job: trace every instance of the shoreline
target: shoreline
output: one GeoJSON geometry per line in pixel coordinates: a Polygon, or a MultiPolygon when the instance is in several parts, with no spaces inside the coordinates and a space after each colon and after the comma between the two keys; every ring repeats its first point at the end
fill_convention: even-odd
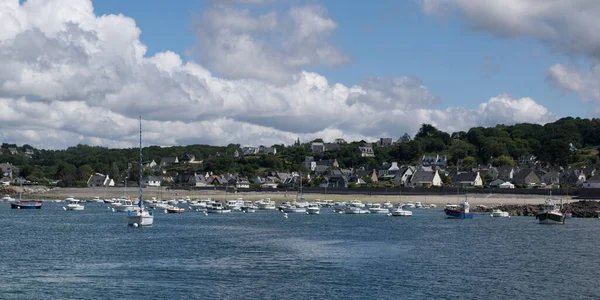
{"type": "MultiPolygon", "coordinates": [[[[188,197],[192,199],[199,198],[209,198],[220,201],[228,199],[242,198],[253,201],[266,198],[279,202],[299,200],[299,195],[295,192],[251,192],[227,193],[217,190],[167,190],[154,187],[143,188],[143,195],[146,200],[154,197],[165,200],[188,197]]],[[[303,194],[305,201],[327,200],[340,201],[360,200],[364,203],[368,202],[381,203],[389,201],[394,204],[401,202],[419,202],[426,204],[444,205],[448,203],[457,203],[464,199],[464,195],[378,195],[350,194],[345,195],[327,194],[303,194]]],[[[106,198],[130,197],[139,198],[139,189],[132,187],[126,190],[121,187],[112,187],[110,188],[54,188],[44,192],[36,191],[24,194],[24,198],[36,198],[46,200],[62,200],[70,196],[79,199],[91,199],[95,197],[106,198]]],[[[490,206],[512,204],[528,205],[533,204],[543,204],[546,196],[515,194],[469,194],[468,200],[472,206],[479,205],[490,206]]],[[[570,197],[557,197],[566,202],[579,201],[570,197]]]]}

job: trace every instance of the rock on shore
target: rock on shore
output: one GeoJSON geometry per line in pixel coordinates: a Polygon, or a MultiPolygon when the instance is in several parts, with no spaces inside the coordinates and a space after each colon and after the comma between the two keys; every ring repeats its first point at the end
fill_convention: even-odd
{"type": "MultiPolygon", "coordinates": [[[[599,217],[600,207],[600,201],[579,201],[564,205],[562,211],[571,212],[573,217],[582,218],[595,218],[599,217]]],[[[543,209],[543,205],[539,204],[540,205],[502,205],[493,207],[477,206],[475,212],[490,212],[494,209],[499,209],[507,212],[512,216],[536,216],[537,213],[543,209]]]]}

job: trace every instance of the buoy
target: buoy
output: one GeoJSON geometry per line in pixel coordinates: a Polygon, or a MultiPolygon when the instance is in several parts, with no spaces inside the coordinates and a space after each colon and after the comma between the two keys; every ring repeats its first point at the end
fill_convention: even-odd
{"type": "Polygon", "coordinates": [[[287,219],[288,219],[288,214],[286,213],[284,213],[284,218],[287,219]]]}
{"type": "Polygon", "coordinates": [[[138,223],[134,223],[133,225],[134,227],[138,227],[139,226],[138,223]]]}
{"type": "Polygon", "coordinates": [[[306,211],[306,215],[309,215],[308,211],[307,213],[306,211]]]}
{"type": "Polygon", "coordinates": [[[62,209],[66,211],[66,207],[62,207],[64,208],[62,209]]]}
{"type": "Polygon", "coordinates": [[[112,207],[108,207],[106,208],[110,210],[111,208],[112,207]]]}
{"type": "Polygon", "coordinates": [[[206,211],[202,212],[205,213],[203,214],[207,216],[208,215],[206,211]]]}
{"type": "Polygon", "coordinates": [[[387,216],[392,216],[392,214],[390,213],[388,213],[387,216]]]}
{"type": "Polygon", "coordinates": [[[167,213],[167,209],[166,210],[165,208],[164,213],[167,213]]]}
{"type": "Polygon", "coordinates": [[[112,208],[112,212],[115,212],[115,210],[116,209],[112,208]]]}

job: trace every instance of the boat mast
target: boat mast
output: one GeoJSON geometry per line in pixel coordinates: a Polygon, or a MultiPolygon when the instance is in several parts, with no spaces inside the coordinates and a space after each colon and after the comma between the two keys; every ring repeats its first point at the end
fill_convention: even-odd
{"type": "Polygon", "coordinates": [[[142,130],[141,115],[139,118],[140,132],[139,151],[139,181],[140,195],[138,205],[141,209],[142,207],[143,198],[142,183],[142,134],[142,130]]]}

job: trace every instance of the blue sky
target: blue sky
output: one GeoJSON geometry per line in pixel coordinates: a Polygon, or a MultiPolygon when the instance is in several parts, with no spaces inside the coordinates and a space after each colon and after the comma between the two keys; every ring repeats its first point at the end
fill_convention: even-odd
{"type": "MultiPolygon", "coordinates": [[[[489,98],[505,93],[515,97],[531,97],[558,116],[575,116],[588,117],[588,105],[571,105],[580,102],[576,96],[552,87],[546,79],[546,69],[556,63],[573,62],[572,58],[557,55],[535,40],[526,38],[499,38],[489,33],[470,30],[460,18],[453,16],[438,18],[426,15],[417,1],[356,1],[333,0],[316,2],[326,7],[329,15],[339,26],[331,37],[331,41],[351,57],[351,62],[340,66],[308,67],[304,68],[325,75],[330,81],[350,85],[358,85],[369,77],[380,77],[413,76],[421,80],[440,100],[439,108],[460,105],[472,109],[489,98]]],[[[195,59],[202,54],[195,46],[198,42],[193,32],[194,16],[200,16],[205,8],[214,2],[208,1],[184,0],[173,2],[157,0],[105,0],[93,2],[97,14],[122,14],[134,18],[138,27],[142,30],[141,41],[148,46],[148,54],[169,50],[173,51],[188,59],[195,59]]],[[[284,1],[266,6],[241,5],[241,7],[255,11],[268,10],[282,11],[291,5],[311,4],[315,1],[284,1]]]]}

